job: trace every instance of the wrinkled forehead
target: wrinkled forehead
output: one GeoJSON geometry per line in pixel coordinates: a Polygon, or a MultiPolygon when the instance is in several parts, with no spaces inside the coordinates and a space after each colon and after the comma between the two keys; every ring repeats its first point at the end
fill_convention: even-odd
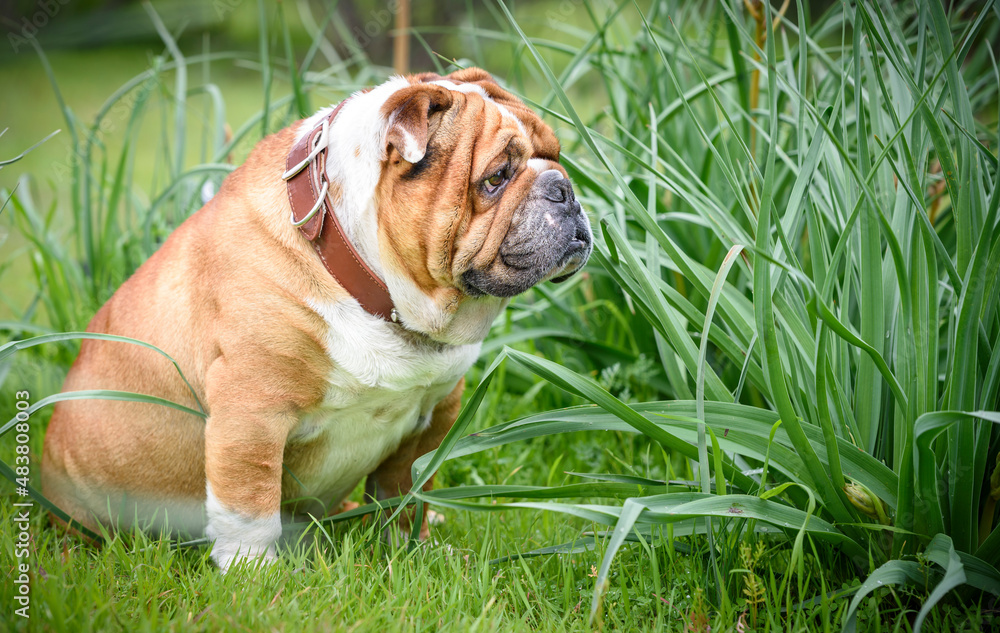
{"type": "MultiPolygon", "coordinates": [[[[558,162],[560,149],[558,140],[549,126],[545,124],[535,112],[515,96],[499,86],[488,73],[479,69],[471,68],[453,73],[445,77],[432,73],[426,73],[411,77],[415,83],[431,83],[470,97],[475,101],[482,99],[487,115],[494,113],[500,115],[496,123],[499,128],[508,127],[530,142],[531,148],[525,148],[529,158],[542,158],[558,162]]],[[[498,140],[505,140],[507,135],[500,135],[498,140]]]]}
{"type": "Polygon", "coordinates": [[[440,79],[429,82],[425,82],[441,86],[449,90],[455,91],[469,95],[477,95],[482,98],[488,107],[496,108],[503,120],[517,126],[517,127],[523,134],[527,135],[528,133],[524,124],[507,106],[494,100],[486,91],[483,87],[475,83],[455,83],[446,79],[440,79]]]}

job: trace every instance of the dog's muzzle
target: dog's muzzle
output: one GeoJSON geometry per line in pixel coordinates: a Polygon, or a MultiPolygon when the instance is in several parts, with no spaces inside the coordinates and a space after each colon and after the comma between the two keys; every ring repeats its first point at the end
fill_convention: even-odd
{"type": "Polygon", "coordinates": [[[511,227],[501,245],[494,261],[485,269],[473,269],[465,273],[462,278],[467,293],[474,296],[486,294],[501,297],[511,297],[521,293],[541,281],[549,280],[558,283],[566,280],[584,266],[592,250],[593,240],[588,219],[576,197],[570,181],[557,170],[553,169],[544,172],[538,176],[525,202],[512,218],[511,227]]]}

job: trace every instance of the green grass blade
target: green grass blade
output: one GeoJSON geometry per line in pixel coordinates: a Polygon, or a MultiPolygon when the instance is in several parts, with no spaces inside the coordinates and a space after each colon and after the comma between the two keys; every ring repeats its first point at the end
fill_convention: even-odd
{"type": "Polygon", "coordinates": [[[173,366],[187,387],[200,411],[200,415],[204,417],[207,413],[195,391],[183,373],[178,363],[168,354],[154,345],[132,338],[108,334],[85,332],[60,332],[62,333],[45,334],[31,338],[13,341],[0,346],[0,363],[17,351],[43,344],[69,340],[87,339],[124,342],[140,346],[156,352],[168,360],[173,366]]]}
{"type": "Polygon", "coordinates": [[[959,557],[950,539],[944,537],[934,542],[929,549],[939,547],[946,541],[946,548],[944,566],[944,575],[940,581],[934,588],[924,603],[914,622],[913,633],[919,633],[927,616],[932,608],[949,592],[959,586],[966,584],[967,580],[962,561],[959,557]]]}
{"type": "Polygon", "coordinates": [[[176,64],[176,72],[174,92],[174,128],[175,138],[173,150],[174,154],[174,160],[173,173],[178,176],[183,170],[185,155],[185,144],[187,131],[186,120],[187,70],[187,63],[174,38],[166,27],[150,2],[144,2],[143,6],[152,21],[157,32],[169,51],[176,64]]]}
{"type": "MultiPolygon", "coordinates": [[[[166,406],[203,419],[207,418],[206,414],[163,398],[149,395],[123,391],[96,389],[65,392],[51,395],[34,402],[26,411],[29,415],[46,406],[59,402],[66,401],[92,399],[136,402],[166,406]]],[[[16,416],[0,428],[0,436],[5,434],[16,425],[18,420],[16,416]]]]}
{"type": "Polygon", "coordinates": [[[928,518],[928,535],[944,532],[944,524],[941,501],[938,497],[937,467],[935,454],[932,448],[933,441],[942,433],[958,423],[968,423],[978,421],[990,422],[1000,425],[1000,413],[984,411],[969,412],[951,411],[928,412],[916,420],[914,427],[914,468],[916,473],[917,493],[915,504],[918,513],[928,518]]]}
{"type": "Polygon", "coordinates": [[[857,625],[857,610],[863,599],[877,589],[889,585],[914,585],[922,587],[926,581],[924,568],[918,563],[911,561],[893,560],[885,563],[869,576],[855,594],[844,617],[844,624],[842,630],[846,633],[855,633],[857,625]]]}

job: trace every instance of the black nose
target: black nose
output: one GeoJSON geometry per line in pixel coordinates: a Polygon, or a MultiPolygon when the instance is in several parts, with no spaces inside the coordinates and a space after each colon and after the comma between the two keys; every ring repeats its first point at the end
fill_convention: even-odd
{"type": "Polygon", "coordinates": [[[570,181],[555,170],[550,170],[539,176],[544,180],[541,184],[541,194],[548,200],[556,204],[568,203],[571,207],[576,198],[570,181]]]}

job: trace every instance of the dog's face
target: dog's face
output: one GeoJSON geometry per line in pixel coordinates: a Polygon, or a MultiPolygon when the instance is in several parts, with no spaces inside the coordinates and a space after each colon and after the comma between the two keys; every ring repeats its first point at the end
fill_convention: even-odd
{"type": "Polygon", "coordinates": [[[373,205],[377,221],[379,258],[383,274],[406,326],[448,343],[482,340],[496,314],[516,295],[545,280],[563,281],[584,266],[592,248],[591,230],[564,169],[558,164],[559,144],[551,129],[531,110],[499,86],[481,69],[468,69],[443,77],[431,74],[412,76],[381,101],[380,119],[385,122],[384,149],[373,205]]]}

